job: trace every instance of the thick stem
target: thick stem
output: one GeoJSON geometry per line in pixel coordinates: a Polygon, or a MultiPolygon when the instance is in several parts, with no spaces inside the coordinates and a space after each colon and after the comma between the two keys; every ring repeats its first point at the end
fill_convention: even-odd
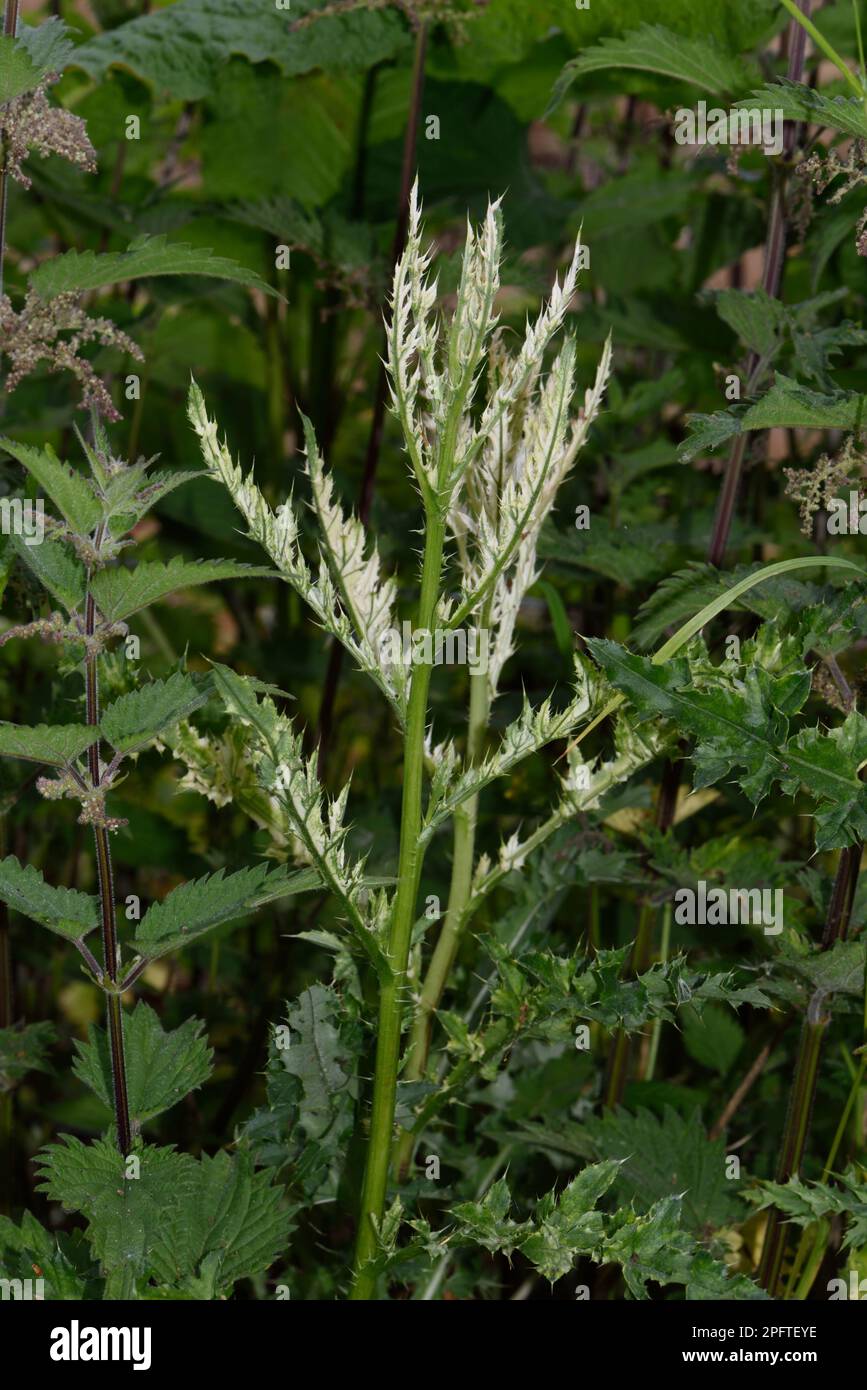
{"type": "MultiPolygon", "coordinates": [[[[391,1156],[400,1050],[402,1011],[406,988],[406,975],[423,853],[420,843],[425,738],[431,665],[420,663],[413,666],[405,738],[404,772],[397,890],[393,904],[389,948],[392,977],[380,986],[376,1057],[369,1146],[365,1169],[355,1259],[355,1273],[350,1298],[365,1301],[375,1294],[376,1278],[369,1265],[377,1249],[378,1233],[384,1210],[391,1156]]],[[[423,569],[417,628],[432,629],[439,593],[445,534],[443,518],[432,513],[427,519],[423,569]]]]}
{"type": "MultiPolygon", "coordinates": [[[[104,967],[105,975],[112,986],[116,986],[119,954],[115,917],[114,881],[109,836],[105,825],[95,824],[94,828],[104,967]]],[[[107,1005],[115,1119],[120,1152],[125,1156],[130,1150],[132,1141],[127,1090],[121,1001],[118,992],[107,992],[107,1005]]],[[[87,723],[96,726],[99,722],[98,657],[89,650],[85,662],[86,705],[87,723]]],[[[100,787],[99,742],[88,749],[88,763],[91,785],[95,791],[100,787]]],[[[95,603],[89,593],[86,602],[86,636],[92,638],[95,631],[95,603]]],[[[98,532],[97,547],[103,537],[98,532]]]]}
{"type": "MultiPolygon", "coordinates": [[[[799,1053],[776,1175],[776,1182],[784,1183],[799,1173],[809,1131],[817,1087],[821,1048],[830,1017],[824,1008],[827,991],[817,990],[810,1000],[800,1042],[799,1053]]],[[[860,869],[862,846],[858,843],[843,850],[840,856],[821,948],[826,950],[846,937],[860,869]]],[[[777,1294],[785,1249],[787,1231],[777,1208],[770,1211],[759,1271],[759,1282],[773,1298],[777,1294]]]]}
{"type": "MultiPolygon", "coordinates": [[[[478,796],[472,796],[455,811],[452,873],[446,917],[426,973],[411,1033],[405,1075],[406,1081],[418,1081],[423,1077],[427,1066],[434,1016],[440,1002],[458,950],[472,883],[478,806],[478,796]]],[[[482,754],[490,710],[489,686],[486,674],[471,676],[470,704],[466,758],[466,766],[473,766],[482,754]]],[[[405,1177],[412,1159],[415,1141],[411,1132],[405,1130],[400,1139],[398,1149],[398,1172],[401,1179],[405,1177]]]]}

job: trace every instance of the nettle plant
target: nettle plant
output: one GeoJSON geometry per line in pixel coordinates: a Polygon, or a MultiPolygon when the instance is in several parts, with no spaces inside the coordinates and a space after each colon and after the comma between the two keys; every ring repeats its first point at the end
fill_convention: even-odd
{"type": "Polygon", "coordinates": [[[570,885],[631,877],[628,856],[562,850],[568,824],[598,810],[620,784],[690,734],[702,743],[699,786],[746,765],[751,790],[765,793],[777,775],[791,793],[808,783],[837,831],[863,814],[852,725],[838,739],[815,732],[798,756],[787,725],[809,693],[809,674],[790,671],[769,639],[756,642],[746,674],[733,666],[715,674],[698,635],[708,622],[764,580],[819,563],[857,569],[846,560],[795,559],[755,570],[721,591],[650,658],[634,657],[612,643],[590,644],[598,665],[576,655],[574,687],[568,700],[525,701],[517,719],[495,735],[491,716],[504,666],[514,652],[517,611],[536,578],[539,533],[602,405],[612,357],[608,342],[576,416],[576,347],[568,336],[549,363],[576,286],[580,250],[514,354],[496,328],[502,231],[499,203],[468,234],[452,317],[440,316],[414,191],[406,249],[395,270],[387,332],[392,402],[423,511],[421,570],[411,640],[399,641],[398,587],[357,518],[343,512],[306,419],[306,471],[318,533],[319,561],[311,564],[303,551],[303,519],[292,498],[274,509],[221,440],[198,387],[191,391],[189,411],[209,472],[229,489],[251,536],[389,704],[403,739],[403,788],[396,883],[371,882],[349,845],[348,784],[332,799],[291,721],[251,680],[217,665],[212,676],[231,720],[224,736],[203,736],[184,723],[173,737],[174,752],[188,767],[186,782],[221,803],[234,798],[269,833],[275,857],[295,856],[320,874],[346,931],[301,933],[336,955],[334,984],[305,990],[277,1030],[268,1069],[268,1104],[244,1128],[260,1160],[282,1169],[295,1210],[360,1195],[350,1298],[377,1298],[393,1279],[412,1286],[416,1297],[435,1297],[455,1252],[464,1247],[521,1255],[553,1282],[583,1257],[621,1266],[630,1293],[646,1297],[648,1280],[683,1284],[691,1297],[762,1297],[755,1282],[727,1274],[722,1246],[707,1246],[684,1219],[682,1198],[665,1196],[640,1215],[627,1203],[612,1213],[596,1209],[626,1159],[594,1150],[589,1131],[565,1153],[602,1157],[516,1222],[502,1171],[519,1139],[506,1136],[479,1179],[478,1200],[453,1204],[447,1226],[435,1233],[426,1215],[405,1216],[405,1201],[429,1196],[440,1158],[417,1150],[422,1137],[441,1148],[436,1125],[451,1122],[467,1090],[500,1077],[516,1049],[536,1043],[585,1049],[590,1030],[626,1037],[673,1019],[682,1004],[771,1007],[770,993],[728,971],[697,975],[678,954],[630,975],[631,951],[593,945],[566,957],[537,947],[535,913],[570,885]],[[526,836],[511,834],[493,857],[476,846],[479,796],[554,741],[567,744],[559,798],[551,814],[526,836]],[[439,652],[463,630],[469,650],[488,654],[470,675],[464,747],[438,742],[430,726],[430,687],[439,652]],[[516,907],[480,939],[490,967],[468,1002],[444,1008],[457,955],[497,888],[515,892],[516,907]],[[445,912],[423,892],[424,858],[435,836],[451,832],[451,882],[445,912]],[[615,716],[611,749],[585,760],[579,744],[610,716],[615,716]],[[373,1029],[375,1050],[370,1106],[365,1092],[366,1038],[373,1029]],[[434,1026],[445,1034],[446,1049],[431,1053],[434,1026]]]}
{"type": "MultiPolygon", "coordinates": [[[[128,621],[159,599],[190,586],[270,572],[224,560],[127,563],[131,532],[156,502],[197,473],[152,471],[153,460],[128,464],[114,456],[95,414],[93,443],[80,439],[90,476],[66,466],[54,453],[3,439],[2,447],[20,462],[55,511],[38,546],[14,535],[11,542],[49,598],[51,614],[8,629],[1,640],[42,638],[62,647],[67,672],[83,676],[82,714],[78,722],[32,725],[0,724],[0,755],[45,766],[36,788],[49,801],[78,803],[80,824],[92,827],[97,893],[51,885],[36,868],[10,856],[0,861],[0,899],[78,950],[87,976],[105,995],[107,1030],[91,1027],[86,1043],[78,1042],[74,1072],[110,1110],[114,1121],[105,1136],[87,1145],[69,1134],[40,1155],[41,1190],[86,1221],[85,1236],[51,1236],[27,1213],[19,1227],[2,1217],[0,1236],[4,1276],[29,1278],[38,1264],[48,1297],[218,1297],[269,1267],[286,1242],[287,1222],[281,1195],[264,1172],[255,1173],[250,1150],[195,1158],[145,1141],[142,1128],[208,1079],[212,1060],[201,1022],[192,1017],[172,1032],[164,1030],[157,1014],[142,1000],[127,1012],[121,1002],[151,963],[271,901],[310,886],[311,876],[262,865],[187,882],[141,913],[137,898],[116,902],[111,837],[125,822],[111,815],[108,803],[134,757],[211,698],[212,676],[179,669],[166,679],[138,682],[137,643],[128,621]],[[103,705],[100,698],[100,673],[110,662],[113,686],[127,689],[103,705]]],[[[27,1053],[34,1024],[15,1032],[15,1046],[27,1053]]]]}

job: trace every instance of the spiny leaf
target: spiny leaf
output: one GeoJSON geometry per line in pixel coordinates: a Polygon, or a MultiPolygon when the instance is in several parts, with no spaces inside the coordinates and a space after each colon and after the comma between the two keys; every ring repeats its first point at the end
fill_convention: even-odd
{"type": "Polygon", "coordinates": [[[145,235],[136,239],[125,252],[99,254],[92,251],[67,251],[44,262],[30,276],[30,287],[45,299],[69,292],[82,292],[151,276],[174,275],[204,276],[234,282],[278,298],[284,297],[254,271],[233,260],[215,255],[212,251],[183,243],[170,242],[166,236],[145,235]]]}
{"type": "Polygon", "coordinates": [[[94,576],[91,588],[96,603],[107,622],[113,623],[126,618],[177,590],[220,580],[271,576],[271,571],[265,568],[221,560],[189,562],[177,557],[167,564],[159,562],[142,562],[132,570],[121,568],[102,570],[94,576]]]}
{"type": "Polygon", "coordinates": [[[14,757],[61,767],[72,763],[99,738],[99,729],[80,725],[53,725],[24,726],[0,721],[0,756],[14,757]]]}
{"type": "Polygon", "coordinates": [[[49,885],[34,865],[22,866],[14,855],[0,861],[0,897],[6,904],[60,935],[72,940],[83,938],[99,925],[99,906],[97,898],[76,890],[49,885]]]}
{"type": "Polygon", "coordinates": [[[308,869],[291,874],[282,869],[270,871],[266,864],[225,875],[224,870],[184,884],[172,891],[165,900],[150,907],[138,925],[134,940],[135,949],[149,959],[154,959],[194,940],[217,926],[249,915],[261,905],[274,899],[310,890],[319,884],[318,876],[308,869]]]}
{"type": "Polygon", "coordinates": [[[54,503],[74,533],[84,536],[90,533],[102,518],[102,507],[85,477],[61,462],[49,446],[42,450],[18,443],[5,437],[0,437],[0,447],[22,464],[54,503]]]}
{"type": "Polygon", "coordinates": [[[206,702],[209,696],[210,683],[207,677],[195,677],[179,671],[166,680],[153,681],[130,693],[120,697],[105,709],[101,721],[101,733],[117,752],[130,753],[150,743],[159,733],[172,727],[206,702]]]}
{"type": "Polygon", "coordinates": [[[320,1139],[332,1121],[336,1095],[347,1088],[351,1080],[346,1068],[345,1048],[336,1025],[339,1001],[334,991],[315,984],[302,993],[287,1015],[290,1030],[288,1046],[280,1049],[278,1054],[285,1070],[300,1080],[303,1090],[303,1098],[299,1111],[299,1120],[310,1140],[320,1139]]]}

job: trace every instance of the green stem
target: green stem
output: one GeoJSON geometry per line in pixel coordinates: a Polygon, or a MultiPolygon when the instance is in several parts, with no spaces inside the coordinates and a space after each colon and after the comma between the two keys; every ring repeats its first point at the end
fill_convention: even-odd
{"type": "MultiPolygon", "coordinates": [[[[653,1025],[647,1063],[645,1080],[651,1081],[654,1075],[658,1054],[662,1020],[657,1017],[653,1025]]],[[[672,908],[671,901],[667,900],[664,906],[660,958],[661,964],[666,964],[669,956],[672,920],[672,908]]]]}
{"type": "MultiPolygon", "coordinates": [[[[406,1081],[418,1081],[425,1075],[429,1053],[434,1015],[439,1005],[457,953],[466,917],[466,908],[470,895],[474,862],[478,799],[477,794],[464,802],[454,813],[453,863],[446,917],[426,973],[411,1033],[405,1075],[406,1081]]],[[[489,685],[486,674],[471,676],[466,766],[473,766],[481,756],[487,730],[490,708],[489,685]]],[[[398,1174],[405,1179],[412,1158],[415,1140],[411,1132],[405,1130],[400,1138],[397,1153],[398,1174]]],[[[487,610],[480,620],[483,626],[489,620],[487,610]]]]}
{"type": "MultiPolygon", "coordinates": [[[[384,1212],[392,1145],[400,1051],[402,1010],[406,989],[406,975],[423,853],[420,842],[425,738],[431,666],[423,662],[413,665],[404,748],[404,774],[397,888],[392,913],[388,952],[393,975],[381,984],[370,1136],[364,1176],[351,1299],[364,1300],[375,1297],[376,1277],[370,1263],[377,1249],[378,1229],[384,1212]]],[[[432,627],[438,600],[445,534],[443,517],[432,512],[427,518],[425,546],[417,626],[428,631],[432,627]]]]}
{"type": "MultiPolygon", "coordinates": [[[[6,168],[6,152],[5,143],[0,149],[0,296],[3,292],[3,278],[6,244],[6,229],[8,190],[8,180],[6,168]]],[[[17,30],[19,0],[7,0],[4,9],[3,34],[7,37],[15,37],[17,30]]]]}
{"type": "Polygon", "coordinates": [[[790,14],[802,27],[822,52],[833,62],[849,85],[860,99],[864,99],[864,90],[861,84],[854,76],[845,61],[818,29],[812,21],[798,7],[794,0],[780,0],[790,14]]]}

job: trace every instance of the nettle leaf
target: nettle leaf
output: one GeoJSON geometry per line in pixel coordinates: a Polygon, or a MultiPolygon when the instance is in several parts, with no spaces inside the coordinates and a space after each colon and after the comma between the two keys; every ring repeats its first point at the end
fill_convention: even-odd
{"type": "Polygon", "coordinates": [[[848,1218],[843,1246],[847,1249],[860,1249],[867,1243],[867,1185],[862,1171],[850,1166],[840,1177],[840,1187],[821,1182],[809,1183],[796,1177],[783,1184],[767,1181],[746,1195],[760,1209],[775,1207],[793,1224],[804,1227],[830,1216],[840,1214],[848,1218]]]}
{"type": "Polygon", "coordinates": [[[46,538],[38,545],[28,546],[22,537],[15,535],[11,539],[15,552],[27,565],[48,593],[70,613],[80,608],[84,604],[87,582],[85,569],[73,552],[63,543],[46,538]]]}
{"type": "Polygon", "coordinates": [[[290,873],[283,869],[270,871],[265,864],[226,875],[224,870],[175,888],[162,902],[152,904],[138,924],[133,945],[143,957],[154,959],[191,942],[217,926],[248,916],[266,902],[312,889],[319,885],[318,875],[308,869],[290,873]]]}
{"type": "Polygon", "coordinates": [[[333,1121],[336,1097],[350,1086],[352,1079],[344,1043],[338,1029],[340,1000],[333,990],[315,984],[302,993],[287,1014],[290,1031],[289,1045],[279,1050],[278,1055],[286,1072],[298,1078],[304,1092],[299,1108],[299,1122],[311,1140],[321,1139],[333,1121]]]}
{"type": "Polygon", "coordinates": [[[734,406],[727,409],[708,414],[695,413],[689,416],[687,423],[690,432],[687,437],[678,447],[677,454],[679,461],[688,463],[698,456],[715,450],[723,443],[742,432],[745,410],[744,406],[734,406]]]}
{"type": "Polygon", "coordinates": [[[780,78],[775,83],[765,85],[734,105],[774,113],[781,112],[785,119],[809,123],[830,128],[860,139],[867,139],[867,116],[858,98],[839,95],[831,96],[785,78],[780,78]]]}
{"type": "Polygon", "coordinates": [[[102,519],[102,507],[85,477],[60,461],[49,445],[43,451],[0,436],[0,447],[23,465],[59,510],[73,532],[82,536],[88,535],[102,519]]]}
{"type": "Polygon", "coordinates": [[[785,333],[788,319],[786,310],[778,300],[770,297],[762,288],[752,292],[728,289],[719,292],[715,297],[715,306],[718,314],[733,330],[748,348],[753,349],[765,358],[770,357],[782,343],[785,333]]]}
{"type": "Polygon", "coordinates": [[[46,300],[63,293],[88,291],[151,276],[180,275],[211,277],[240,284],[278,298],[284,297],[256,272],[233,260],[215,255],[211,250],[169,241],[166,236],[144,235],[133,241],[125,252],[99,254],[92,251],[67,251],[42,263],[30,276],[30,287],[46,300]]]}
{"type": "Polygon", "coordinates": [[[159,562],[142,562],[133,569],[117,568],[100,571],[93,577],[91,588],[96,603],[106,621],[110,623],[121,621],[175,591],[221,580],[272,576],[272,571],[266,568],[222,560],[188,562],[177,556],[167,564],[159,562]]]}
{"type": "Polygon", "coordinates": [[[749,71],[744,64],[719,48],[711,40],[677,34],[660,25],[645,24],[621,37],[605,38],[566,65],[556,83],[548,110],[548,114],[558,106],[575,80],[589,73],[609,69],[639,69],[679,80],[713,93],[728,93],[742,90],[749,80],[749,71]]]}
{"type": "Polygon", "coordinates": [[[36,88],[42,79],[42,70],[33,60],[24,45],[10,36],[2,35],[0,39],[0,106],[36,88]]]}
{"type": "Polygon", "coordinates": [[[135,19],[114,30],[100,34],[75,50],[75,63],[95,79],[102,78],[113,64],[132,71],[147,82],[176,99],[195,101],[210,95],[221,71],[236,53],[254,63],[275,63],[285,77],[294,77],[320,67],[364,70],[392,57],[411,42],[405,23],[395,12],[359,10],[314,18],[310,25],[295,30],[292,23],[317,7],[319,0],[293,0],[290,14],[277,10],[271,0],[181,0],[175,4],[135,19]]]}
{"type": "MultiPolygon", "coordinates": [[[[56,1036],[54,1026],[49,1022],[40,1022],[23,1026],[0,1029],[0,1092],[10,1091],[30,1071],[51,1072],[46,1055],[56,1036]]],[[[3,866],[0,862],[0,872],[3,866]]]]}
{"type": "Polygon", "coordinates": [[[726,1177],[725,1140],[710,1141],[698,1111],[694,1110],[685,1118],[666,1105],[662,1118],[642,1108],[634,1115],[621,1108],[586,1122],[597,1157],[618,1161],[617,1187],[621,1200],[636,1202],[643,1209],[668,1196],[682,1196],[682,1214],[685,1224],[697,1232],[703,1231],[707,1225],[724,1225],[742,1214],[736,1195],[738,1184],[726,1177]]]}
{"type": "Polygon", "coordinates": [[[204,704],[210,696],[211,683],[208,677],[195,677],[183,672],[177,672],[166,680],[155,680],[128,694],[120,697],[104,710],[100,723],[101,733],[118,753],[130,753],[150,743],[159,733],[172,727],[204,704]]]}
{"type": "Polygon", "coordinates": [[[820,393],[807,388],[778,372],[773,386],[764,396],[748,409],[742,420],[742,429],[762,430],[776,427],[859,430],[863,428],[867,414],[867,397],[853,392],[820,393]]]}
{"type": "Polygon", "coordinates": [[[69,29],[59,17],[54,16],[37,25],[22,25],[17,36],[18,45],[27,52],[31,60],[41,72],[62,72],[74,51],[74,44],[71,39],[69,29]]]}
{"type": "Polygon", "coordinates": [[[72,763],[99,738],[99,729],[81,725],[53,725],[24,726],[0,721],[0,755],[18,758],[59,767],[63,767],[72,763]]]}
{"type": "Polygon", "coordinates": [[[746,1035],[743,1028],[730,1011],[713,1004],[706,1004],[700,1014],[686,1009],[681,1019],[684,1045],[689,1056],[702,1065],[725,1077],[743,1048],[746,1035]]]}
{"type": "MultiPolygon", "coordinates": [[[[123,1028],[127,1069],[127,1087],[131,1119],[139,1125],[162,1113],[205,1082],[212,1071],[212,1052],[204,1035],[204,1024],[196,1018],[188,1018],[175,1030],[164,1030],[156,1012],[140,1000],[132,1012],[123,1014],[123,1028]]],[[[72,1066],[76,1076],[90,1088],[111,1112],[113,1105],[113,1086],[109,1042],[106,1030],[90,1024],[87,1042],[76,1041],[77,1057],[72,1066]]]]}
{"type": "Polygon", "coordinates": [[[127,1177],[127,1162],[112,1141],[104,1138],[87,1145],[67,1133],[59,1143],[48,1146],[39,1156],[39,1190],[71,1212],[80,1213],[88,1223],[87,1236],[106,1273],[125,1270],[138,1277],[149,1271],[154,1249],[160,1240],[165,1226],[179,1210],[185,1176],[196,1161],[171,1149],[137,1144],[132,1153],[138,1161],[138,1177],[127,1177]]]}
{"type": "Polygon", "coordinates": [[[252,1158],[244,1149],[232,1156],[222,1151],[212,1157],[205,1156],[184,1171],[181,1189],[181,1200],[168,1221],[152,1254],[154,1275],[164,1283],[179,1284],[195,1275],[207,1258],[216,1265],[216,1284],[219,1289],[230,1289],[239,1279],[252,1277],[267,1270],[285,1248],[289,1227],[289,1215],[282,1203],[280,1188],[273,1186],[268,1171],[254,1172],[252,1158]]]}
{"type": "Polygon", "coordinates": [[[59,935],[71,940],[82,939],[99,926],[99,904],[97,898],[76,890],[50,885],[33,865],[22,866],[14,855],[0,861],[0,898],[9,906],[59,935]]]}

